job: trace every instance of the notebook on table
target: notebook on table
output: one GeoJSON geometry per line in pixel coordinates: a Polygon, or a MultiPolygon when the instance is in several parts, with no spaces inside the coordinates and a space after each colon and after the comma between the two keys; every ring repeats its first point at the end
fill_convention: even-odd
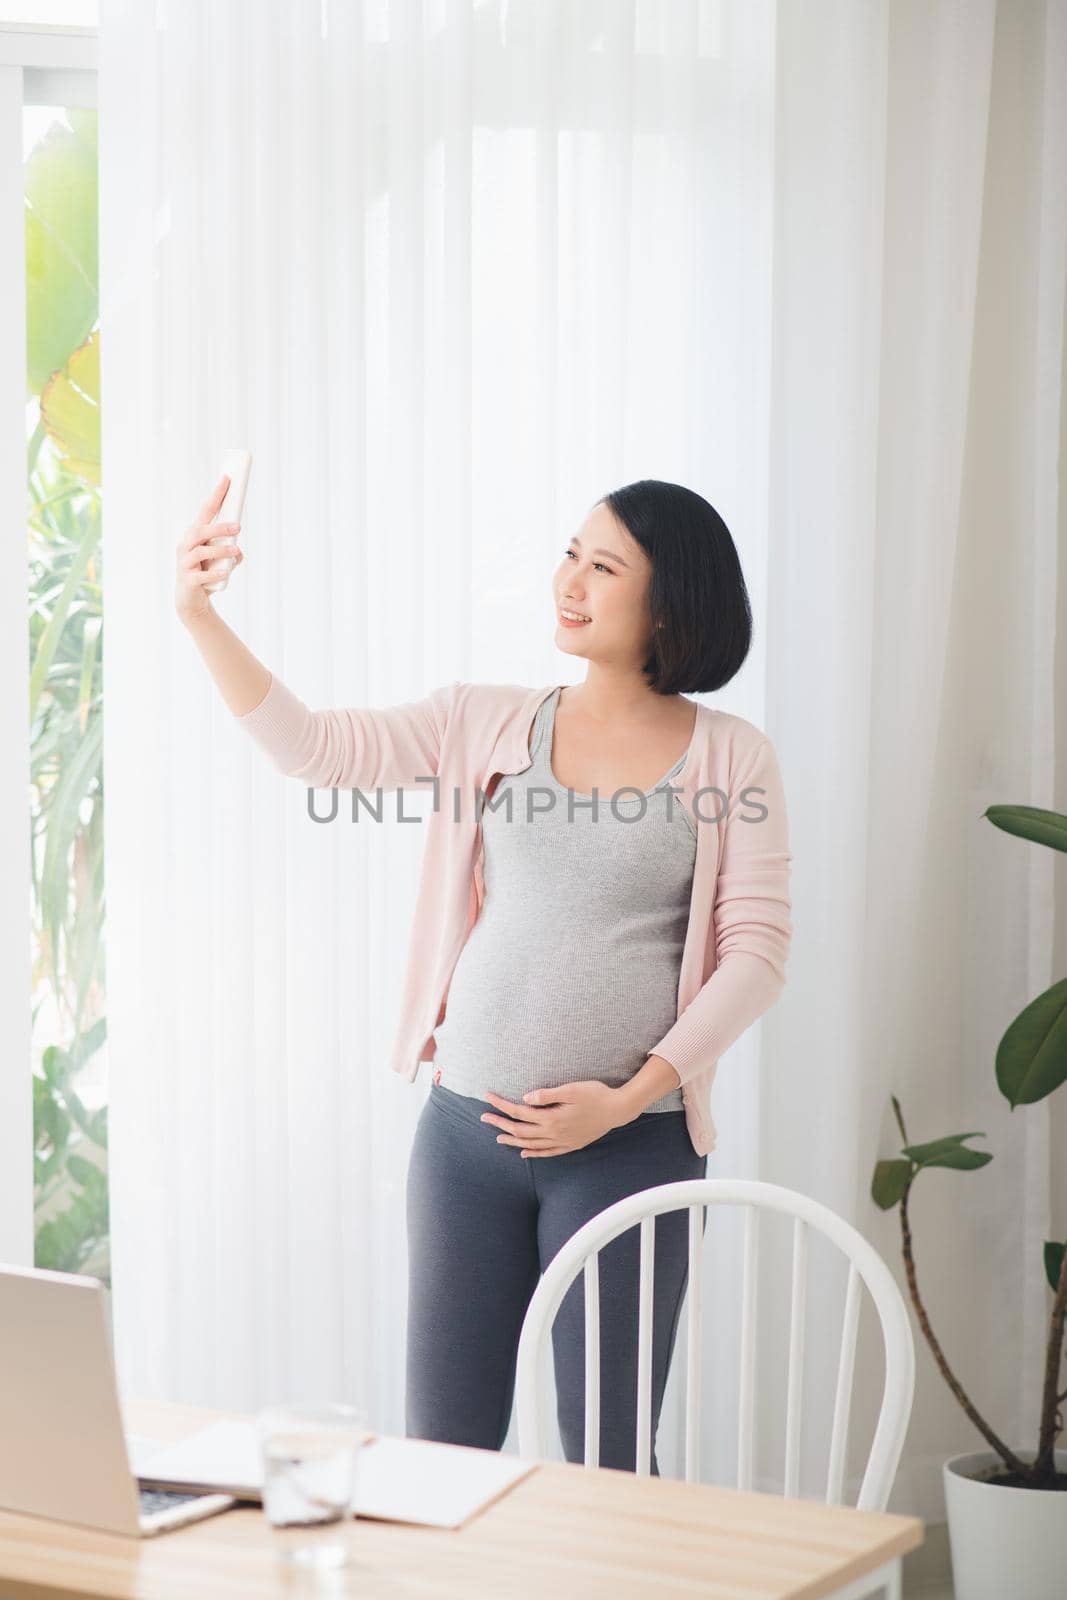
{"type": "MultiPolygon", "coordinates": [[[[538,1463],[478,1448],[413,1439],[368,1434],[359,1449],[354,1505],[357,1516],[455,1529],[534,1470],[538,1463]]],[[[166,1488],[228,1493],[239,1499],[262,1502],[263,1480],[255,1422],[222,1418],[182,1440],[164,1444],[150,1438],[126,1434],[131,1463],[139,1479],[166,1488]]]]}

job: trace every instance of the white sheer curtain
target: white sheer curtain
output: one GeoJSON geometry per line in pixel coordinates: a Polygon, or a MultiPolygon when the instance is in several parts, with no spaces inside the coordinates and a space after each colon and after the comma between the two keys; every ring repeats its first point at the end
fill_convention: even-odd
{"type": "MultiPolygon", "coordinates": [[[[569,534],[604,490],[645,475],[687,482],[715,503],[738,539],[756,611],[756,644],[742,675],[713,702],[758,722],[776,741],[790,798],[796,938],[786,994],[719,1070],[712,1175],[751,1174],[810,1192],[856,1222],[899,1269],[898,1228],[868,1198],[874,1160],[898,1150],[888,1096],[900,1095],[913,1139],[982,1127],[998,1159],[979,1175],[931,1175],[914,1217],[920,1278],[949,1357],[1007,1438],[1025,1442],[1038,1401],[1051,1159],[1043,1107],[1011,1117],[993,1086],[992,1055],[1007,1021],[1051,977],[1052,869],[980,819],[993,800],[1052,805],[1058,432],[1064,293],[1064,6],[790,0],[305,4],[292,0],[103,0],[100,37],[104,462],[107,515],[106,763],[112,1218],[116,1351],[125,1391],[245,1408],[282,1394],[361,1399],[374,1427],[403,1432],[406,1160],[423,1093],[387,1071],[422,836],[417,826],[311,822],[303,788],[279,776],[241,734],[171,610],[173,543],[216,478],[220,446],[254,450],[243,565],[218,607],[254,651],[310,704],[387,704],[451,680],[575,682],[553,645],[549,575],[569,534]]],[[[709,1222],[704,1468],[709,1481],[731,1482],[736,1448],[737,1242],[709,1222]]],[[[892,1508],[941,1517],[940,1459],[976,1438],[920,1347],[916,1410],[892,1508]]],[[[831,1264],[814,1262],[803,1493],[823,1493],[841,1308],[831,1264]]],[[[756,1484],[782,1486],[784,1321],[769,1316],[759,1353],[763,1407],[756,1484]]],[[[881,1389],[880,1347],[864,1323],[848,1480],[856,1491],[881,1389]]],[[[663,1472],[681,1472],[682,1336],[659,1438],[663,1472]]],[[[785,1290],[773,1246],[760,1296],[768,1311],[785,1290]]]]}

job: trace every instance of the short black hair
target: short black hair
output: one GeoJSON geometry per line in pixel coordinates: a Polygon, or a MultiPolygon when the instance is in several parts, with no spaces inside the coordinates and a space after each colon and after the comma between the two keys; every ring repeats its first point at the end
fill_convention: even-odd
{"type": "Polygon", "coordinates": [[[643,479],[607,493],[596,504],[605,504],[647,554],[651,563],[649,598],[651,633],[649,654],[641,668],[653,689],[662,694],[710,693],[722,688],[738,673],[748,654],[752,636],[751,606],[737,550],[726,523],[710,503],[695,491],[671,482],[643,479]]]}

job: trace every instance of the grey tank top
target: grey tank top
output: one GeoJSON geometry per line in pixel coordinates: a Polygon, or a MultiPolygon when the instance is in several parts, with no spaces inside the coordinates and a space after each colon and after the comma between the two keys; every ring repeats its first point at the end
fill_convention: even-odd
{"type": "MultiPolygon", "coordinates": [[[[620,1087],[640,1069],[651,1049],[676,1021],[679,974],[689,914],[696,849],[695,824],[680,799],[665,790],[684,767],[688,751],[644,797],[630,790],[599,794],[595,821],[591,800],[559,784],[551,771],[552,733],[560,687],[540,705],[530,738],[531,766],[517,775],[504,775],[482,812],[485,894],[481,911],[459,955],[446,996],[446,1015],[434,1031],[433,1081],[457,1093],[484,1100],[486,1090],[519,1103],[530,1090],[590,1078],[620,1087]]],[[[653,1113],[684,1109],[680,1084],[645,1109],[653,1113]]]]}

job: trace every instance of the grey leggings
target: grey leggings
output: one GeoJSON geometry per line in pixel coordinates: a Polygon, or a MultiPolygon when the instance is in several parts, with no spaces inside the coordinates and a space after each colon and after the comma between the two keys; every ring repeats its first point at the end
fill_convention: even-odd
{"type": "MultiPolygon", "coordinates": [[[[500,1450],[509,1431],[517,1350],[523,1319],[541,1273],[562,1246],[591,1216],[623,1197],[654,1185],[706,1176],[707,1158],[694,1152],[682,1110],[644,1113],[579,1150],[552,1157],[523,1158],[517,1146],[497,1144],[500,1127],[478,1120],[492,1105],[433,1084],[417,1125],[407,1178],[409,1281],[406,1371],[406,1436],[500,1450]]],[[[639,1230],[635,1224],[602,1248],[600,1255],[601,1425],[599,1465],[635,1471],[639,1230]]],[[[688,1213],[681,1209],[655,1218],[651,1473],[658,1475],[656,1431],[688,1273],[688,1213]]],[[[584,1285],[580,1273],[565,1295],[552,1329],[559,1429],[567,1462],[584,1460],[584,1285]]]]}

